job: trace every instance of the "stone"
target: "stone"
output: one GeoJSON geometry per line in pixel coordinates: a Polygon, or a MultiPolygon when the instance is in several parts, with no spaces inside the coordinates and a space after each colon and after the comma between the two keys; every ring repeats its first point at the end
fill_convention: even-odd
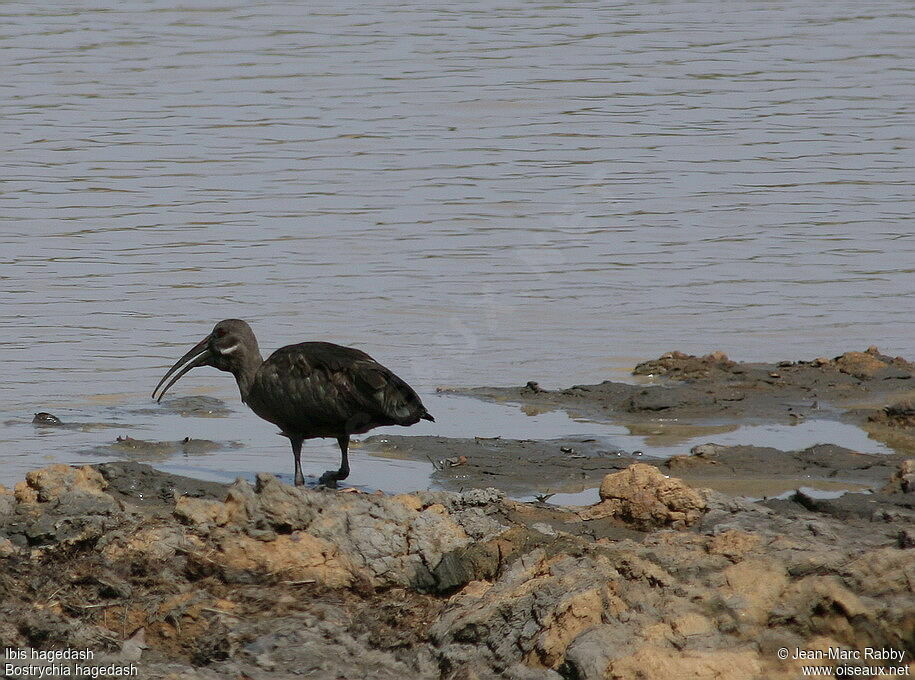
{"type": "Polygon", "coordinates": [[[889,494],[900,493],[915,493],[915,459],[907,459],[901,463],[890,479],[889,483],[880,492],[889,494]]]}
{"type": "Polygon", "coordinates": [[[863,380],[869,379],[887,367],[886,363],[877,358],[872,354],[864,352],[855,352],[851,351],[843,354],[835,359],[834,364],[839,371],[846,373],[863,380]]]}
{"type": "Polygon", "coordinates": [[[296,582],[312,580],[332,588],[349,587],[357,578],[356,569],[334,544],[300,531],[291,534],[278,536],[274,541],[261,541],[242,534],[227,533],[217,539],[218,553],[212,557],[225,569],[252,572],[256,575],[296,582]]]}
{"type": "Polygon", "coordinates": [[[103,495],[107,484],[103,476],[96,470],[88,465],[77,468],[62,464],[56,464],[27,473],[25,482],[16,483],[15,495],[18,502],[23,503],[47,502],[59,499],[62,494],[75,491],[95,495],[103,495]]]}
{"type": "Polygon", "coordinates": [[[620,508],[613,514],[618,518],[641,529],[669,526],[679,528],[692,525],[700,520],[707,507],[704,497],[679,479],[666,477],[656,467],[638,462],[617,473],[608,474],[601,483],[599,494],[603,502],[618,503],[620,508]]]}

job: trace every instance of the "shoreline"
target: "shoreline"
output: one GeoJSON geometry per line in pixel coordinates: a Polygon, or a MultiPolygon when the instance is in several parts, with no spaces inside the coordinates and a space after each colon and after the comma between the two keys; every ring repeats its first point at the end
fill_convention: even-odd
{"type": "MultiPolygon", "coordinates": [[[[434,461],[434,481],[446,490],[394,494],[289,487],[268,474],[226,485],[169,474],[133,461],[74,467],[58,464],[32,471],[12,489],[0,488],[0,644],[12,664],[23,650],[88,650],[116,678],[132,670],[149,679],[224,680],[308,677],[563,679],[705,677],[794,679],[809,659],[911,670],[915,624],[915,462],[906,447],[912,422],[905,398],[913,366],[872,352],[859,357],[771,366],[737,364],[720,355],[669,355],[642,365],[674,374],[657,385],[619,387],[619,382],[549,391],[536,387],[467,389],[476,396],[544,407],[599,411],[606,423],[635,418],[645,425],[662,412],[686,425],[746,417],[772,423],[790,417],[788,394],[815,391],[818,404],[802,416],[856,422],[897,438],[894,454],[866,454],[829,443],[793,450],[705,443],[664,460],[619,450],[595,438],[536,440],[392,436],[368,437],[360,447],[375,454],[434,461]],[[594,504],[569,506],[548,503],[550,494],[577,486],[597,487],[594,504]],[[840,495],[801,490],[752,502],[747,492],[794,489],[802,483],[852,491],[840,495]],[[877,660],[864,653],[875,648],[894,652],[877,660]],[[548,502],[510,500],[529,492],[548,502]],[[803,652],[782,659],[782,649],[803,652]]],[[[121,443],[132,450],[144,445],[133,440],[121,443]]]]}

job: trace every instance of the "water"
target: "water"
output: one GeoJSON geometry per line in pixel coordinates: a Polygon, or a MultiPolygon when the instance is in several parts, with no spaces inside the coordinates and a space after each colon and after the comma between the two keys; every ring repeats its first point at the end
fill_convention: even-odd
{"type": "MultiPolygon", "coordinates": [[[[910,3],[622,3],[451,3],[443,7],[402,4],[165,3],[128,1],[98,5],[5,3],[0,8],[0,135],[0,353],[4,369],[0,420],[29,420],[33,411],[50,410],[69,420],[123,422],[127,435],[161,439],[189,435],[241,441],[245,448],[188,462],[203,476],[255,469],[276,455],[280,472],[289,464],[285,443],[245,410],[208,425],[137,413],[165,369],[224,316],[248,319],[266,350],[308,338],[358,345],[395,370],[428,398],[437,385],[511,384],[536,379],[547,388],[624,376],[634,363],[672,349],[703,353],[718,348],[739,359],[811,358],[876,344],[887,353],[915,357],[911,318],[915,245],[911,222],[912,97],[915,20],[910,3]]],[[[47,459],[74,460],[75,453],[111,439],[114,431],[41,433],[20,424],[0,429],[3,482],[47,459]]],[[[231,379],[201,370],[184,378],[177,390],[238,400],[231,379]]],[[[456,430],[475,435],[477,415],[457,407],[450,414],[456,430]]],[[[318,444],[319,473],[334,454],[318,444]]],[[[557,422],[555,436],[577,431],[557,422]]]]}

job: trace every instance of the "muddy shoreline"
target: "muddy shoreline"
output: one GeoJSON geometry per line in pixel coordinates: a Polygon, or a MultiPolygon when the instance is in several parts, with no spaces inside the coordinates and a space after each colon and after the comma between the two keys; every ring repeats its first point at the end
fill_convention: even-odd
{"type": "MultiPolygon", "coordinates": [[[[603,383],[547,392],[534,383],[515,388],[475,388],[460,393],[537,408],[560,408],[608,422],[697,424],[825,418],[853,422],[893,448],[894,454],[867,454],[830,442],[795,450],[707,443],[662,460],[585,437],[545,440],[376,436],[359,444],[368,453],[432,461],[434,483],[445,490],[394,495],[291,487],[266,474],[227,485],[174,476],[137,462],[113,462],[79,468],[58,465],[34,471],[12,489],[0,489],[0,644],[5,650],[92,649],[96,665],[136,666],[140,677],[222,680],[244,678],[567,678],[797,678],[803,661],[779,659],[777,649],[887,649],[903,657],[879,661],[883,667],[908,667],[915,651],[915,463],[908,443],[915,414],[908,404],[913,365],[872,350],[829,359],[773,364],[738,364],[719,354],[695,357],[673,353],[638,366],[637,372],[652,376],[650,384],[603,383]],[[526,494],[541,497],[595,487],[593,503],[570,506],[510,500],[526,494]]],[[[143,443],[120,441],[127,457],[143,443]]],[[[2,677],[35,677],[20,669],[2,677]]]]}
{"type": "Polygon", "coordinates": [[[775,424],[789,426],[817,420],[847,423],[863,430],[871,440],[892,450],[893,454],[873,454],[850,450],[830,441],[796,450],[781,450],[761,444],[754,446],[723,446],[715,443],[713,433],[705,445],[686,448],[669,459],[653,459],[639,451],[623,451],[588,438],[530,442],[523,441],[384,436],[367,438],[364,445],[371,450],[435,462],[467,458],[467,465],[437,469],[432,479],[447,489],[488,483],[516,494],[573,492],[594,486],[604,472],[641,461],[652,462],[668,473],[736,495],[758,498],[780,495],[802,486],[824,491],[867,490],[904,460],[915,455],[915,365],[900,357],[888,357],[873,347],[864,352],[847,352],[837,357],[770,363],[739,363],[718,352],[699,357],[673,352],[638,365],[632,373],[647,382],[634,384],[610,381],[555,390],[544,389],[535,381],[513,387],[442,388],[444,392],[519,406],[529,412],[560,409],[574,416],[627,428],[633,434],[675,441],[716,429],[726,431],[734,426],[775,424]]]}
{"type": "Polygon", "coordinates": [[[441,388],[444,392],[467,395],[494,401],[518,403],[532,408],[563,409],[577,415],[624,424],[639,424],[660,419],[694,423],[790,423],[805,419],[829,419],[855,423],[868,430],[877,440],[888,434],[882,430],[908,426],[907,419],[912,413],[908,400],[915,395],[915,365],[902,358],[883,355],[875,346],[864,352],[850,351],[832,359],[821,357],[809,360],[756,363],[734,362],[720,351],[700,357],[674,351],[636,366],[632,374],[646,381],[643,385],[609,381],[555,390],[542,389],[534,379],[520,387],[441,388]]]}

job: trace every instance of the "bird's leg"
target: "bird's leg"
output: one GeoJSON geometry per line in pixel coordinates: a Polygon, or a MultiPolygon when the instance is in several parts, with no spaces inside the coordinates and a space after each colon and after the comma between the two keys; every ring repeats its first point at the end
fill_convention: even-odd
{"type": "Polygon", "coordinates": [[[305,482],[301,467],[300,459],[303,439],[299,438],[290,438],[292,446],[293,452],[295,469],[294,474],[294,482],[295,486],[303,486],[305,482]]]}
{"type": "Polygon", "coordinates": [[[337,438],[338,444],[341,451],[341,464],[339,470],[335,471],[327,471],[320,477],[320,483],[330,488],[336,488],[339,480],[346,479],[349,475],[348,452],[349,436],[345,435],[337,438]]]}
{"type": "Polygon", "coordinates": [[[347,478],[350,472],[348,460],[348,455],[349,435],[338,437],[338,442],[341,452],[341,465],[336,476],[338,480],[343,480],[347,478]]]}

